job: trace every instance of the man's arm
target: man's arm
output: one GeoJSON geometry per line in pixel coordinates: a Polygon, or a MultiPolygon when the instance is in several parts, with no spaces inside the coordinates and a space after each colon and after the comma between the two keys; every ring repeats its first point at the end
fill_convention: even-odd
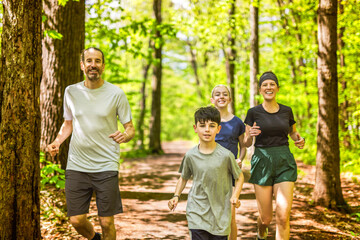
{"type": "Polygon", "coordinates": [[[168,205],[169,209],[174,211],[177,205],[181,194],[186,185],[187,181],[187,180],[183,178],[182,179],[181,175],[177,183],[174,195],[174,197],[169,200],[168,205]]]}
{"type": "Polygon", "coordinates": [[[62,125],[58,134],[55,140],[47,146],[47,150],[53,158],[59,151],[59,148],[62,143],[71,135],[73,129],[72,126],[72,120],[65,120],[62,125]]]}
{"type": "Polygon", "coordinates": [[[125,128],[124,132],[117,131],[109,136],[109,138],[111,138],[116,142],[120,144],[123,143],[129,142],[135,135],[135,129],[133,125],[132,120],[129,120],[131,121],[124,124],[123,123],[124,130],[125,128]]]}

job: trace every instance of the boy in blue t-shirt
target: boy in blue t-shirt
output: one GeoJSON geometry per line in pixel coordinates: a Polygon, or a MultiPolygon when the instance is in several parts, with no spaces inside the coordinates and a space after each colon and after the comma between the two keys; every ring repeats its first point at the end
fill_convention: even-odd
{"type": "Polygon", "coordinates": [[[240,207],[239,197],[244,180],[243,173],[236,162],[233,154],[228,150],[215,142],[215,136],[221,130],[220,121],[220,113],[215,107],[204,107],[199,109],[195,113],[195,120],[194,131],[198,134],[200,143],[185,154],[179,170],[181,174],[176,187],[174,197],[170,199],[168,205],[170,210],[175,210],[181,193],[185,187],[188,179],[193,176],[193,183],[188,198],[186,213],[191,236],[192,240],[212,239],[227,240],[230,231],[231,215],[231,206],[240,207]],[[232,177],[236,180],[234,191],[232,193],[232,177]]]}

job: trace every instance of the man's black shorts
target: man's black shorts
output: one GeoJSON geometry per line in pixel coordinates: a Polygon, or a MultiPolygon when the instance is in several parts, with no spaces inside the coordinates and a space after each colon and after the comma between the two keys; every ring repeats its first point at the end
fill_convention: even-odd
{"type": "Polygon", "coordinates": [[[65,186],[65,190],[67,206],[67,216],[73,216],[85,214],[89,213],[89,205],[94,191],[96,195],[96,202],[98,210],[98,215],[104,217],[111,216],[123,212],[123,211],[118,182],[118,171],[109,171],[94,173],[88,173],[71,170],[67,170],[65,174],[66,178],[65,186]]]}

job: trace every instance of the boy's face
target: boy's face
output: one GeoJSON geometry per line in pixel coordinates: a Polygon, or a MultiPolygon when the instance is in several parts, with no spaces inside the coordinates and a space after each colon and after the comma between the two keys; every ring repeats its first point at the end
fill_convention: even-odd
{"type": "Polygon", "coordinates": [[[193,126],[195,131],[195,133],[197,133],[199,137],[199,140],[203,142],[215,142],[215,136],[220,132],[221,126],[216,123],[216,122],[211,121],[207,121],[205,122],[197,122],[196,125],[193,126]]]}

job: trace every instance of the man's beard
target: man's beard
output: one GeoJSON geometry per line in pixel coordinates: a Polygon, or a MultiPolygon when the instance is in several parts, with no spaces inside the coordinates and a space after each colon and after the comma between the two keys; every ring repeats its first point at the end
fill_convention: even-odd
{"type": "Polygon", "coordinates": [[[87,77],[90,81],[95,82],[99,80],[101,76],[100,70],[97,68],[92,68],[88,70],[87,73],[85,73],[87,77]],[[88,72],[95,70],[97,71],[97,74],[91,74],[88,72]]]}

